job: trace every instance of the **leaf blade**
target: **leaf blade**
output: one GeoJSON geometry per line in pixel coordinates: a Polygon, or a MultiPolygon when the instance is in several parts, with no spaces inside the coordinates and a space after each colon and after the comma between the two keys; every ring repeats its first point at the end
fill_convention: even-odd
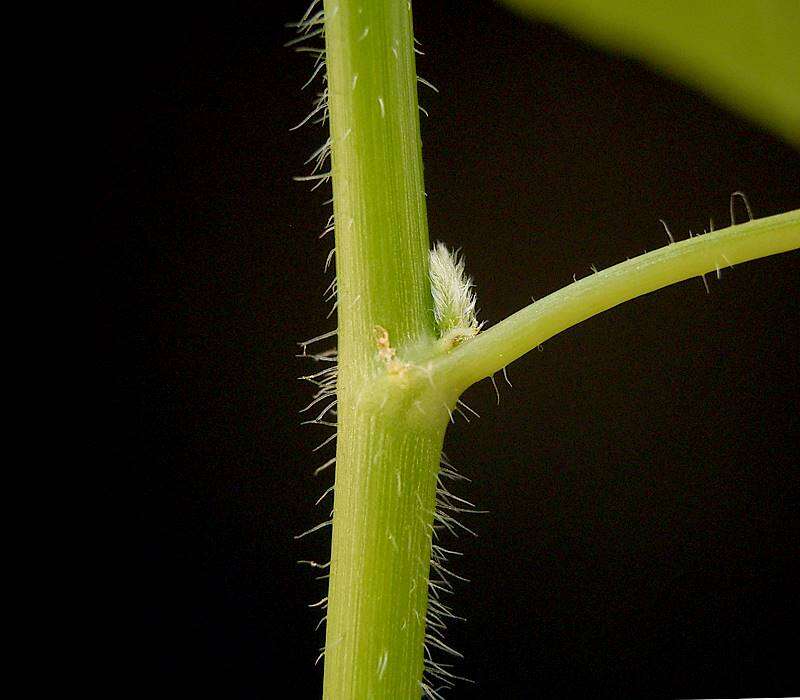
{"type": "Polygon", "coordinates": [[[579,37],[605,49],[642,59],[654,67],[688,84],[782,136],[796,147],[800,147],[800,3],[796,0],[738,0],[722,3],[675,0],[668,2],[653,0],[504,0],[507,4],[523,14],[557,24],[579,37]]]}

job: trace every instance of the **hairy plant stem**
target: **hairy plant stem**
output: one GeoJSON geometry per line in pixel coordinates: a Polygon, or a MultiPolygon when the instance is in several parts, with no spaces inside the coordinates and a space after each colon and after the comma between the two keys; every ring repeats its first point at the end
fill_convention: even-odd
{"type": "Polygon", "coordinates": [[[558,332],[622,302],[673,283],[748,260],[800,247],[800,215],[797,211],[744,224],[674,244],[583,279],[518,312],[492,328],[452,349],[437,339],[429,278],[428,239],[422,169],[410,1],[406,0],[325,0],[325,28],[338,291],[337,451],[323,696],[328,700],[415,699],[420,696],[437,474],[447,419],[460,393],[474,382],[488,376],[558,332]]]}
{"type": "Polygon", "coordinates": [[[423,667],[423,647],[436,482],[446,418],[409,427],[402,417],[390,412],[362,411],[350,404],[340,419],[345,432],[340,432],[336,466],[344,464],[349,468],[337,470],[333,544],[328,612],[324,688],[324,698],[420,698],[423,667]]]}
{"type": "Polygon", "coordinates": [[[590,275],[551,294],[520,310],[447,355],[433,361],[429,370],[439,384],[454,385],[459,393],[475,382],[491,375],[544,341],[578,323],[624,302],[672,284],[709,273],[716,274],[736,264],[800,248],[800,209],[751,221],[671,244],[590,275]]]}
{"type": "Polygon", "coordinates": [[[388,371],[376,351],[376,326],[387,330],[391,348],[427,347],[435,338],[428,270],[429,246],[424,194],[410,3],[405,0],[325,0],[325,27],[335,221],[338,314],[337,449],[332,544],[325,655],[324,698],[338,700],[374,698],[419,698],[423,664],[423,644],[436,479],[447,416],[446,407],[421,400],[409,415],[409,397],[420,394],[399,374],[396,382],[375,382],[388,371]]]}

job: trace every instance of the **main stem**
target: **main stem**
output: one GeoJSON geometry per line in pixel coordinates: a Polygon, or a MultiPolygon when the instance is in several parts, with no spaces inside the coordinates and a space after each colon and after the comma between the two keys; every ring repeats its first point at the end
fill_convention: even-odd
{"type": "Polygon", "coordinates": [[[422,169],[410,2],[406,0],[325,0],[325,27],[335,221],[338,310],[337,457],[323,693],[325,699],[418,698],[423,670],[423,647],[436,480],[447,414],[444,409],[419,403],[410,411],[408,386],[381,381],[387,370],[376,349],[376,326],[387,331],[392,348],[407,349],[429,345],[435,338],[428,271],[428,239],[422,169]]]}

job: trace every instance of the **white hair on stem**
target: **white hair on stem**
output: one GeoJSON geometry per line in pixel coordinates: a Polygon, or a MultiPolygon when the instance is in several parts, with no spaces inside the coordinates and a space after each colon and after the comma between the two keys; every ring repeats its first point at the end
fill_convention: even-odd
{"type": "MultiPolygon", "coordinates": [[[[337,404],[338,354],[336,348],[309,353],[309,346],[329,339],[334,342],[339,330],[335,329],[300,343],[300,356],[324,366],[320,369],[300,378],[316,386],[316,391],[309,404],[300,412],[315,411],[304,423],[322,427],[333,431],[313,451],[329,447],[336,440],[337,404]]],[[[314,61],[311,76],[301,88],[305,89],[316,82],[321,84],[311,111],[292,131],[310,123],[325,126],[329,116],[329,97],[325,46],[313,45],[325,37],[325,14],[320,0],[313,0],[300,20],[287,26],[296,30],[298,36],[286,43],[298,52],[312,56],[314,61]]],[[[304,165],[311,166],[310,173],[293,178],[301,182],[312,182],[312,190],[329,184],[331,179],[330,165],[332,138],[328,133],[323,144],[306,159],[304,165]]],[[[331,281],[323,295],[325,302],[331,304],[330,316],[334,314],[337,306],[337,283],[334,269],[331,281]]],[[[309,606],[323,613],[314,630],[319,631],[327,622],[327,596],[309,606]]],[[[295,537],[299,539],[332,526],[333,511],[327,519],[295,537]]],[[[336,459],[333,455],[313,472],[317,475],[335,465],[336,459]]],[[[319,239],[334,231],[335,221],[331,213],[319,239]]],[[[335,248],[328,253],[325,263],[325,273],[331,269],[335,248]]],[[[316,506],[335,491],[331,484],[317,501],[316,506]]],[[[315,568],[328,569],[331,563],[321,564],[307,560],[303,562],[315,568]]],[[[323,645],[315,665],[324,657],[327,648],[323,645]]],[[[323,204],[330,205],[333,201],[331,196],[323,204]]],[[[328,577],[326,573],[315,578],[322,580],[328,577]]]]}
{"type": "Polygon", "coordinates": [[[428,604],[425,617],[424,666],[421,688],[423,696],[431,700],[444,700],[442,692],[454,687],[456,681],[473,682],[468,678],[452,673],[453,665],[439,660],[437,656],[442,654],[460,659],[464,656],[444,641],[449,620],[463,621],[443,599],[443,595],[455,593],[454,579],[464,582],[468,580],[450,570],[449,559],[461,556],[460,552],[445,547],[440,544],[443,531],[447,531],[452,537],[458,537],[459,530],[475,535],[473,531],[466,527],[449,513],[481,513],[468,501],[453,494],[445,484],[445,480],[460,481],[470,480],[458,473],[442,452],[436,488],[436,499],[433,524],[429,527],[431,531],[431,559],[428,580],[428,604]]]}

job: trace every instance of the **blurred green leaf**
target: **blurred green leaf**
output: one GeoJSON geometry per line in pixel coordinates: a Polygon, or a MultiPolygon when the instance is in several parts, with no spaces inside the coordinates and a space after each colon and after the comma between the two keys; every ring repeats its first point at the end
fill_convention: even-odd
{"type": "Polygon", "coordinates": [[[659,69],[697,88],[782,136],[796,146],[800,146],[800,0],[504,0],[507,4],[525,14],[560,25],[576,35],[604,48],[641,58],[659,69]]]}

